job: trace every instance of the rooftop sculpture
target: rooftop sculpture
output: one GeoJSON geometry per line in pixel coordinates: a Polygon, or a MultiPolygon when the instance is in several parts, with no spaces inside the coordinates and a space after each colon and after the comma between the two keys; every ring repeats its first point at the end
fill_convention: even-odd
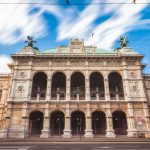
{"type": "Polygon", "coordinates": [[[123,36],[121,37],[120,38],[120,43],[121,47],[126,47],[128,42],[130,41],[127,40],[127,36],[123,36]]]}
{"type": "Polygon", "coordinates": [[[32,36],[27,36],[27,41],[24,41],[28,43],[27,47],[28,46],[33,47],[33,43],[37,43],[38,42],[34,41],[32,36]]]}

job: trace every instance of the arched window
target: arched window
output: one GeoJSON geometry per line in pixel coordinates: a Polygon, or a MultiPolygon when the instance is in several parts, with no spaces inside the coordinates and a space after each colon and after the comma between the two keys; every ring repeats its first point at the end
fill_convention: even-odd
{"type": "Polygon", "coordinates": [[[31,96],[33,100],[33,98],[37,99],[37,96],[38,94],[40,99],[45,99],[46,97],[47,83],[47,75],[45,73],[41,72],[40,72],[36,74],[35,74],[33,78],[32,91],[31,96]]]}
{"type": "Polygon", "coordinates": [[[95,72],[91,74],[90,77],[90,96],[91,100],[104,100],[104,84],[103,77],[100,73],[96,72],[95,72]]]}
{"type": "Polygon", "coordinates": [[[65,100],[66,94],[66,78],[65,74],[61,72],[59,72],[55,73],[52,77],[52,86],[51,91],[52,91],[51,95],[51,99],[54,100],[65,100]]]}
{"type": "Polygon", "coordinates": [[[85,78],[83,74],[79,72],[74,73],[71,77],[71,100],[85,100],[85,78]]]}
{"type": "Polygon", "coordinates": [[[121,75],[115,72],[111,73],[109,75],[109,83],[110,97],[112,100],[120,100],[124,99],[124,97],[123,84],[121,75]]]}

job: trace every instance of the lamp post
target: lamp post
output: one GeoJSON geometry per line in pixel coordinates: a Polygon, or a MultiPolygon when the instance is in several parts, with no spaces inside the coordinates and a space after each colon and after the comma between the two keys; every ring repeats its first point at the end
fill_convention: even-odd
{"type": "Polygon", "coordinates": [[[81,116],[79,119],[77,116],[77,134],[78,134],[80,130],[80,141],[81,139],[81,125],[82,121],[81,120],[81,116]]]}
{"type": "Polygon", "coordinates": [[[98,120],[98,117],[95,116],[94,118],[95,130],[95,135],[97,130],[96,128],[97,128],[96,124],[98,120]]]}
{"type": "Polygon", "coordinates": [[[57,120],[59,131],[59,136],[60,134],[60,118],[57,118],[57,120]]]}

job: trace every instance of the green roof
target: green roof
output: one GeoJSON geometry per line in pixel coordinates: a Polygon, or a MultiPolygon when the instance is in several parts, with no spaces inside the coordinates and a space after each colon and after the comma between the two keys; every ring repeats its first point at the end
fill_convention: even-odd
{"type": "MultiPolygon", "coordinates": [[[[111,54],[115,52],[103,49],[97,48],[96,51],[97,54],[111,54]]],[[[55,48],[47,50],[46,50],[41,53],[57,53],[57,49],[55,48]]],[[[86,54],[92,54],[92,52],[90,52],[86,51],[86,48],[85,51],[86,54]]],[[[66,53],[64,52],[62,51],[62,53],[66,53]]]]}
{"type": "Polygon", "coordinates": [[[41,53],[54,53],[58,50],[55,48],[47,50],[46,50],[41,53]]]}

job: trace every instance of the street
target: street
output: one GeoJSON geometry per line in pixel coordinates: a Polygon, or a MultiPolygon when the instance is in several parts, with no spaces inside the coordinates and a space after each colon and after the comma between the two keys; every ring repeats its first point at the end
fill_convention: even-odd
{"type": "Polygon", "coordinates": [[[41,143],[43,142],[36,144],[38,143],[18,144],[20,143],[14,144],[10,144],[12,145],[6,144],[0,144],[0,150],[105,150],[123,150],[121,149],[128,150],[135,150],[133,149],[142,150],[150,150],[150,143],[117,143],[93,143],[89,144],[88,142],[82,143],[50,143],[41,143]]]}

